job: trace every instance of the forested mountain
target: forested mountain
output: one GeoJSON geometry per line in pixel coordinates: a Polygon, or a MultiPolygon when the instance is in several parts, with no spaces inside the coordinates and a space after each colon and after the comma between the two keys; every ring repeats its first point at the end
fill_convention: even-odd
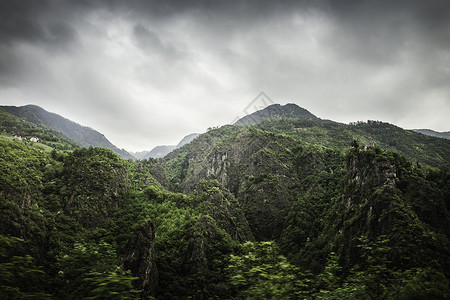
{"type": "Polygon", "coordinates": [[[237,126],[230,125],[210,130],[160,159],[123,160],[109,150],[100,148],[79,149],[50,131],[46,131],[3,111],[1,116],[4,135],[0,140],[0,275],[0,294],[7,298],[70,299],[150,299],[346,299],[450,299],[450,293],[450,172],[450,140],[430,137],[378,121],[362,122],[348,125],[320,119],[293,104],[269,108],[237,126]],[[41,136],[67,146],[43,148],[27,141],[9,137],[19,131],[41,136]]]}
{"type": "Polygon", "coordinates": [[[32,143],[41,147],[49,149],[69,150],[78,147],[76,143],[60,133],[49,129],[43,129],[27,121],[21,119],[9,113],[0,107],[0,129],[2,138],[23,140],[25,142],[32,143]]]}
{"type": "Polygon", "coordinates": [[[104,135],[93,129],[76,123],[56,114],[51,113],[36,105],[27,105],[22,107],[8,106],[1,106],[2,109],[45,130],[51,129],[53,131],[61,133],[82,147],[100,147],[109,149],[125,159],[133,158],[133,156],[126,151],[118,148],[109,141],[104,135]]]}
{"type": "Polygon", "coordinates": [[[273,104],[261,110],[259,110],[240,119],[233,124],[236,125],[250,125],[255,124],[268,119],[276,119],[295,118],[305,120],[309,120],[320,121],[320,119],[315,116],[305,109],[298,106],[298,105],[290,103],[285,105],[273,104]]]}

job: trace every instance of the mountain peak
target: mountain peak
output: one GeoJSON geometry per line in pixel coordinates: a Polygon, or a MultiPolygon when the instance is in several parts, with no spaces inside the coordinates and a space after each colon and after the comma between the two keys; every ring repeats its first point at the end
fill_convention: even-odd
{"type": "Polygon", "coordinates": [[[242,118],[235,122],[234,125],[250,125],[258,123],[266,119],[273,119],[292,118],[308,120],[321,120],[307,110],[293,103],[289,103],[284,105],[277,104],[273,104],[261,110],[257,111],[242,118]]]}

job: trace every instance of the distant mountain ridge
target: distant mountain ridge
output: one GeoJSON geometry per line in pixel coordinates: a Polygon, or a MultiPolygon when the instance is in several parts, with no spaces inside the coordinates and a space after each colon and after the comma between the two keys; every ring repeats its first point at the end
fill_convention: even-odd
{"type": "Polygon", "coordinates": [[[412,129],[412,131],[426,135],[436,137],[447,139],[450,139],[450,131],[444,132],[439,132],[429,129],[412,129]]]}
{"type": "Polygon", "coordinates": [[[69,138],[82,147],[98,147],[110,149],[124,159],[134,158],[130,153],[113,145],[103,134],[89,127],[83,126],[79,124],[54,113],[49,112],[39,106],[33,105],[27,105],[22,107],[10,106],[1,106],[4,110],[22,119],[34,124],[39,127],[44,128],[48,128],[61,133],[69,138]]]}
{"type": "Polygon", "coordinates": [[[179,148],[189,143],[201,134],[197,133],[193,133],[184,137],[176,146],[174,145],[161,145],[154,147],[152,150],[148,151],[136,152],[130,153],[136,158],[142,160],[142,159],[155,158],[162,158],[172,151],[179,148]]]}
{"type": "MultiPolygon", "coordinates": [[[[402,135],[418,142],[419,136],[408,136],[405,131],[386,123],[370,121],[366,126],[363,122],[347,125],[319,118],[305,109],[293,103],[284,105],[274,104],[246,116],[235,122],[235,126],[247,126],[252,125],[264,130],[286,134],[308,140],[315,137],[311,142],[317,143],[327,146],[334,146],[332,136],[341,135],[341,141],[347,144],[348,134],[352,135],[357,139],[363,137],[363,140],[379,140],[376,135],[387,130],[402,135]],[[382,131],[376,132],[375,128],[383,128],[382,131]],[[289,130],[284,126],[290,126],[289,130]],[[319,130],[317,126],[323,128],[319,130]],[[320,141],[316,139],[320,137],[320,141]]],[[[109,149],[125,159],[138,159],[161,158],[176,149],[180,148],[189,143],[201,134],[193,133],[186,136],[176,145],[160,145],[149,151],[130,153],[113,145],[103,134],[91,128],[79,124],[35,105],[27,105],[22,107],[10,106],[0,106],[6,112],[26,122],[32,126],[67,139],[83,147],[99,147],[109,149]]],[[[392,150],[396,148],[403,154],[422,151],[418,148],[406,148],[401,150],[396,147],[405,148],[390,138],[385,136],[381,141],[382,146],[392,150]]],[[[414,129],[409,132],[419,133],[431,137],[437,137],[448,140],[450,139],[450,132],[438,132],[428,129],[414,129]]]]}
{"type": "Polygon", "coordinates": [[[170,152],[175,149],[175,145],[160,145],[153,148],[153,149],[149,151],[133,152],[131,153],[135,158],[139,160],[151,158],[161,158],[163,157],[170,152]]]}
{"type": "Polygon", "coordinates": [[[97,147],[110,149],[124,159],[138,159],[159,158],[163,157],[175,149],[177,149],[189,143],[199,135],[199,133],[193,133],[186,136],[176,145],[160,145],[155,147],[149,151],[136,152],[130,153],[123,149],[120,149],[113,144],[101,133],[89,127],[81,125],[57,114],[48,111],[36,105],[26,105],[24,106],[0,106],[6,112],[20,119],[30,123],[44,131],[49,130],[62,135],[82,147],[97,147]]]}
{"type": "Polygon", "coordinates": [[[306,120],[313,121],[317,121],[322,120],[311,113],[307,110],[293,103],[289,103],[285,105],[275,104],[271,105],[261,110],[259,110],[240,119],[232,125],[252,125],[268,119],[274,119],[293,118],[306,120]]]}
{"type": "Polygon", "coordinates": [[[186,136],[176,145],[175,149],[181,148],[183,146],[189,143],[201,134],[197,133],[193,133],[186,136]]]}

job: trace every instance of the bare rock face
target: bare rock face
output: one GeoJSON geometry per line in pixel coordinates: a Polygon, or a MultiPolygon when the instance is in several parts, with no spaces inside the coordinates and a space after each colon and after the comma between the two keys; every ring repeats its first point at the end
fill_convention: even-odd
{"type": "Polygon", "coordinates": [[[396,188],[397,182],[397,166],[388,158],[377,154],[375,149],[365,147],[356,151],[349,159],[347,167],[348,171],[348,177],[349,189],[347,189],[346,202],[347,209],[348,208],[353,205],[365,203],[372,197],[376,190],[384,188],[396,188]]]}
{"type": "Polygon", "coordinates": [[[150,296],[155,294],[155,289],[156,287],[158,274],[155,262],[154,251],[154,245],[155,233],[153,225],[151,222],[147,222],[137,228],[125,249],[126,253],[123,262],[124,268],[131,271],[133,275],[139,278],[136,284],[136,288],[142,290],[142,296],[145,300],[150,296]]]}
{"type": "Polygon", "coordinates": [[[347,182],[344,194],[344,202],[345,211],[344,215],[354,218],[356,223],[352,230],[358,231],[363,229],[368,232],[358,232],[359,235],[369,232],[373,232],[382,233],[387,226],[386,225],[394,222],[395,216],[391,213],[395,206],[397,199],[399,202],[397,185],[398,181],[397,175],[398,171],[393,157],[373,147],[364,147],[361,149],[354,149],[352,154],[349,155],[347,163],[347,182]]]}

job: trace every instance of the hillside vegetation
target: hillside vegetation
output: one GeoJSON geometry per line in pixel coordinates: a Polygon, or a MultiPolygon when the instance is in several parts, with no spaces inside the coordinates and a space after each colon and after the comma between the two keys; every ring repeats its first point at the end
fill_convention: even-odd
{"type": "Polygon", "coordinates": [[[289,107],[289,115],[285,116],[282,110],[244,126],[226,126],[211,130],[160,159],[124,160],[110,150],[101,148],[78,148],[68,140],[0,109],[3,135],[0,139],[0,294],[7,299],[219,299],[450,299],[450,255],[450,175],[449,171],[450,141],[426,136],[380,122],[370,122],[347,125],[312,117],[304,111],[289,107]],[[39,137],[45,148],[14,136],[39,137]]]}
{"type": "Polygon", "coordinates": [[[80,125],[61,116],[47,111],[40,107],[35,105],[27,105],[22,107],[8,106],[2,106],[0,109],[7,112],[32,125],[37,128],[45,131],[49,130],[55,132],[59,135],[81,147],[100,147],[109,149],[120,156],[124,159],[135,158],[126,151],[118,148],[109,141],[104,135],[93,129],[85,126],[80,125]]]}

